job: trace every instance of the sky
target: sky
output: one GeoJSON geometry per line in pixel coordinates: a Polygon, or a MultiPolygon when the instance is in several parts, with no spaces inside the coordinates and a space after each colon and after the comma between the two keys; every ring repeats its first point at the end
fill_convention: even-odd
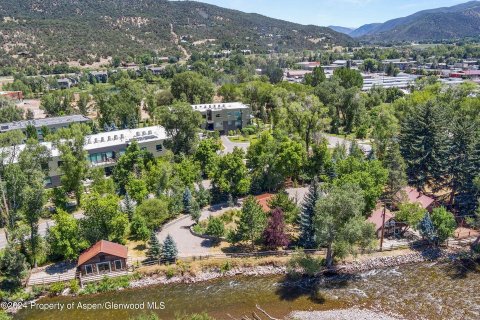
{"type": "Polygon", "coordinates": [[[378,22],[384,22],[391,19],[406,16],[421,10],[450,6],[466,2],[468,0],[200,0],[200,2],[208,3],[228,8],[249,12],[259,13],[271,17],[303,24],[310,24],[322,26],[334,25],[348,27],[358,27],[364,24],[378,22]]]}

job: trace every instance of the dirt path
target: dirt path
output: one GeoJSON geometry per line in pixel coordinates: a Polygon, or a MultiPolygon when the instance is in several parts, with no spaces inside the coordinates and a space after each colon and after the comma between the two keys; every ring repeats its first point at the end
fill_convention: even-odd
{"type": "Polygon", "coordinates": [[[179,40],[179,39],[178,35],[174,32],[173,25],[174,24],[170,24],[170,31],[175,44],[176,44],[179,49],[181,50],[185,57],[185,60],[188,60],[190,57],[190,55],[184,47],[180,45],[179,40]]]}

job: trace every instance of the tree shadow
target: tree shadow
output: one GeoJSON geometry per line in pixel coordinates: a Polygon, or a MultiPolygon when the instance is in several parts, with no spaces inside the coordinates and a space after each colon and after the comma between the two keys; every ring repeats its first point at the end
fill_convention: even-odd
{"type": "Polygon", "coordinates": [[[136,245],[133,249],[139,251],[143,251],[147,249],[146,244],[140,244],[136,245]]]}
{"type": "Polygon", "coordinates": [[[279,283],[275,292],[281,300],[292,302],[302,297],[308,297],[308,300],[317,304],[322,304],[326,302],[325,292],[328,292],[329,289],[338,289],[347,287],[351,281],[355,281],[358,277],[354,275],[342,275],[334,274],[336,275],[313,277],[302,276],[300,277],[293,277],[288,275],[284,277],[283,281],[279,283]]]}
{"type": "Polygon", "coordinates": [[[75,268],[77,262],[73,261],[63,261],[65,262],[61,262],[50,265],[45,268],[45,273],[49,274],[47,275],[52,275],[64,273],[69,271],[75,268]]]}
{"type": "Polygon", "coordinates": [[[424,259],[429,261],[433,261],[437,260],[442,257],[442,251],[440,247],[434,246],[428,243],[427,241],[423,240],[418,240],[420,241],[416,241],[409,244],[409,248],[421,254],[424,259]]]}
{"type": "Polygon", "coordinates": [[[449,263],[447,268],[446,273],[450,278],[454,280],[467,278],[469,274],[480,274],[480,265],[478,259],[476,259],[467,254],[465,254],[460,256],[453,259],[451,263],[449,263]]]}

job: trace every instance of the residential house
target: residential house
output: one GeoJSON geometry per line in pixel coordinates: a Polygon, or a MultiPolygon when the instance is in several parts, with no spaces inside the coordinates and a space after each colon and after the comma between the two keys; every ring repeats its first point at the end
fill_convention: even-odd
{"type": "Polygon", "coordinates": [[[127,265],[128,250],[127,247],[119,244],[104,240],[100,240],[95,244],[80,255],[77,264],[77,271],[83,276],[105,274],[113,272],[126,271],[128,266],[127,265]]]}
{"type": "Polygon", "coordinates": [[[367,220],[375,225],[375,231],[378,238],[382,237],[381,236],[382,228],[384,221],[385,221],[384,234],[384,238],[395,234],[395,223],[394,216],[391,211],[386,208],[384,209],[382,205],[377,205],[376,209],[372,213],[367,220]],[[383,216],[385,211],[385,220],[384,220],[383,216]]]}
{"type": "Polygon", "coordinates": [[[108,81],[108,72],[106,71],[93,71],[89,73],[89,80],[92,84],[94,82],[99,83],[107,83],[108,81]]]}
{"type": "Polygon", "coordinates": [[[431,197],[427,196],[420,192],[415,188],[408,186],[397,193],[396,197],[396,202],[401,203],[407,202],[410,203],[418,203],[424,210],[430,211],[438,205],[436,201],[431,197]]]}

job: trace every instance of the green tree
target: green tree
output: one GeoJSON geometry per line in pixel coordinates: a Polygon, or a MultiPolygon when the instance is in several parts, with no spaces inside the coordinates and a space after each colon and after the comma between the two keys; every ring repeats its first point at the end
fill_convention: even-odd
{"type": "Polygon", "coordinates": [[[131,219],[130,232],[134,239],[144,241],[148,240],[151,232],[148,228],[145,218],[139,215],[135,214],[131,219]]]}
{"type": "Polygon", "coordinates": [[[177,74],[173,77],[171,85],[171,91],[174,97],[178,100],[182,100],[189,103],[193,104],[208,103],[212,102],[213,96],[215,92],[214,87],[211,81],[207,78],[195,72],[185,72],[177,74]]]}
{"type": "Polygon", "coordinates": [[[77,203],[77,207],[81,205],[81,198],[83,191],[83,181],[88,171],[87,153],[84,149],[84,145],[85,135],[90,132],[90,128],[86,125],[73,124],[70,128],[61,129],[56,133],[55,142],[60,152],[60,163],[59,167],[62,174],[61,179],[63,188],[68,192],[74,192],[77,203]]]}
{"type": "Polygon", "coordinates": [[[157,229],[167,220],[170,216],[168,208],[168,204],[166,201],[159,199],[146,199],[141,205],[137,206],[135,213],[140,216],[144,218],[147,224],[147,227],[152,230],[157,229]]]}
{"type": "Polygon", "coordinates": [[[152,232],[150,236],[149,242],[148,245],[147,257],[153,260],[159,260],[162,256],[162,247],[155,233],[156,232],[152,232]]]}
{"type": "Polygon", "coordinates": [[[311,249],[316,247],[314,218],[315,216],[315,207],[318,200],[322,197],[323,193],[321,189],[317,178],[315,176],[310,185],[307,193],[304,198],[302,203],[302,207],[299,219],[300,229],[300,235],[299,242],[301,246],[307,249],[311,249]]]}
{"type": "Polygon", "coordinates": [[[295,223],[298,218],[300,210],[298,206],[285,190],[281,190],[281,191],[274,195],[268,202],[270,208],[274,209],[278,208],[282,210],[283,214],[287,223],[295,223]]]}
{"type": "Polygon", "coordinates": [[[152,155],[148,152],[140,149],[138,142],[132,141],[127,148],[125,154],[123,154],[117,162],[114,168],[113,173],[113,179],[117,187],[121,194],[126,193],[126,187],[129,181],[133,178],[140,178],[141,174],[145,167],[152,164],[154,160],[152,155]]]}
{"type": "Polygon", "coordinates": [[[46,199],[43,186],[43,174],[40,173],[36,178],[30,181],[23,191],[23,203],[22,210],[24,218],[30,229],[30,242],[31,254],[30,258],[32,266],[36,267],[37,259],[37,245],[39,241],[38,227],[38,223],[42,214],[46,199]]]}
{"type": "Polygon", "coordinates": [[[225,227],[223,221],[219,218],[210,216],[208,219],[207,227],[205,233],[210,236],[217,238],[217,242],[221,240],[219,239],[224,236],[225,232],[225,227]]]}
{"type": "Polygon", "coordinates": [[[212,138],[207,138],[201,140],[196,150],[194,155],[194,159],[199,163],[204,177],[208,177],[211,176],[219,157],[217,152],[220,151],[221,147],[222,147],[220,139],[212,138]]]}
{"type": "Polygon", "coordinates": [[[131,178],[128,182],[126,186],[126,191],[129,196],[130,197],[138,204],[140,204],[146,199],[148,195],[148,191],[146,183],[143,179],[139,179],[131,178]]]}
{"type": "Polygon", "coordinates": [[[246,194],[249,190],[251,181],[247,169],[243,160],[244,154],[242,150],[235,147],[232,153],[225,155],[219,159],[218,164],[212,178],[212,185],[220,191],[235,196],[235,197],[246,194]]]}
{"type": "Polygon", "coordinates": [[[437,243],[443,243],[450,237],[452,237],[457,226],[455,219],[452,213],[448,212],[444,207],[434,208],[431,215],[431,219],[435,230],[436,238],[437,243]]]}
{"type": "Polygon", "coordinates": [[[177,257],[178,253],[177,247],[175,242],[171,236],[172,235],[168,234],[163,243],[162,250],[162,259],[170,263],[175,261],[177,257]]]}
{"type": "Polygon", "coordinates": [[[363,78],[359,72],[355,70],[343,67],[335,70],[333,76],[334,78],[339,80],[342,87],[346,88],[347,89],[355,87],[361,89],[363,85],[363,78]]]}
{"type": "Polygon", "coordinates": [[[91,98],[89,93],[87,92],[83,92],[79,94],[79,99],[77,103],[77,106],[79,111],[82,115],[87,116],[89,115],[89,105],[91,98]]]}
{"type": "Polygon", "coordinates": [[[324,71],[322,67],[320,66],[314,68],[312,73],[305,76],[305,84],[314,87],[323,82],[326,81],[326,76],[324,71]]]}
{"type": "Polygon", "coordinates": [[[64,258],[62,259],[72,260],[76,259],[81,251],[88,247],[88,243],[80,237],[80,231],[78,222],[72,215],[58,208],[57,212],[53,218],[55,222],[55,225],[49,228],[47,237],[52,253],[56,256],[64,258]]]}
{"type": "Polygon", "coordinates": [[[450,138],[448,134],[446,123],[448,118],[443,106],[437,105],[432,102],[428,102],[415,108],[410,114],[406,115],[401,127],[400,144],[401,151],[407,165],[407,174],[410,184],[423,191],[426,186],[431,186],[434,191],[440,189],[444,185],[445,175],[447,171],[448,161],[448,156],[447,151],[450,144],[450,138]]]}
{"type": "Polygon", "coordinates": [[[19,284],[23,278],[27,275],[27,265],[25,257],[17,248],[8,245],[5,250],[0,260],[0,269],[2,272],[2,274],[10,280],[15,282],[15,283],[19,284]]]}
{"type": "Polygon", "coordinates": [[[191,193],[189,188],[187,186],[183,194],[183,200],[184,212],[188,214],[191,214],[192,212],[192,204],[194,200],[191,193]]]}
{"type": "Polygon", "coordinates": [[[317,244],[327,248],[326,259],[326,263],[327,267],[332,267],[335,257],[343,257],[348,253],[356,253],[358,247],[363,249],[371,246],[375,238],[375,230],[373,224],[367,222],[362,214],[365,204],[362,190],[357,185],[343,185],[341,186],[333,187],[326,196],[317,201],[315,209],[315,235],[317,244]]]}
{"type": "Polygon", "coordinates": [[[249,241],[252,249],[253,249],[256,241],[260,239],[266,225],[266,215],[262,208],[258,202],[252,195],[246,198],[242,207],[240,218],[236,231],[238,240],[249,241]]]}
{"type": "Polygon", "coordinates": [[[407,186],[406,164],[400,152],[400,149],[398,143],[391,142],[386,151],[387,151],[383,161],[383,165],[388,171],[388,175],[386,187],[384,192],[386,197],[391,200],[392,200],[398,192],[407,186]]]}
{"type": "Polygon", "coordinates": [[[91,244],[103,239],[116,242],[123,243],[127,234],[129,225],[128,222],[128,216],[119,210],[119,198],[115,195],[107,195],[101,196],[93,193],[86,202],[84,216],[80,221],[80,226],[81,232],[87,241],[91,244]]]}
{"type": "Polygon", "coordinates": [[[198,139],[198,133],[202,120],[201,114],[193,109],[188,103],[177,102],[169,107],[164,107],[158,108],[158,117],[160,124],[165,128],[167,135],[171,138],[165,142],[165,146],[170,149],[176,154],[194,154],[198,139]]]}
{"type": "Polygon", "coordinates": [[[399,210],[395,214],[395,220],[399,222],[403,222],[408,225],[404,231],[406,231],[410,227],[417,229],[421,221],[425,215],[425,210],[417,203],[409,203],[408,202],[399,204],[399,210]]]}

